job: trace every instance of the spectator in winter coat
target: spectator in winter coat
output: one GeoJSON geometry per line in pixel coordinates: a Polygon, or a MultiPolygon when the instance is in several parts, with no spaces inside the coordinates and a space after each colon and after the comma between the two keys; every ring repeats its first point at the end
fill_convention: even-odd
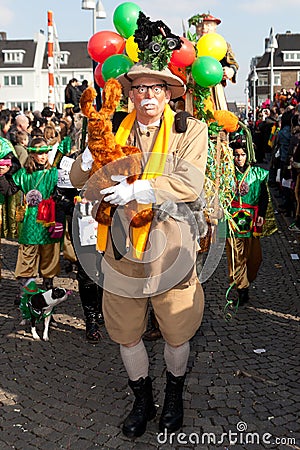
{"type": "Polygon", "coordinates": [[[73,105],[73,107],[78,107],[80,98],[82,92],[79,90],[78,86],[78,82],[76,78],[72,78],[67,85],[65,89],[65,104],[73,105]]]}

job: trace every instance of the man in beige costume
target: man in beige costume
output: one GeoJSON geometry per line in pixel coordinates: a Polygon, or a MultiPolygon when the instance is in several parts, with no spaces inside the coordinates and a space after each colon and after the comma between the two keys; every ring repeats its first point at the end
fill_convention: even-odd
{"type": "MultiPolygon", "coordinates": [[[[179,213],[202,194],[207,155],[208,135],[206,124],[190,116],[186,121],[186,131],[176,132],[174,118],[175,114],[168,105],[171,99],[185,95],[185,86],[182,80],[171,73],[169,69],[155,70],[149,65],[138,63],[118,79],[122,85],[125,96],[129,97],[135,109],[122,122],[116,135],[117,140],[119,130],[129,128],[126,144],[138,146],[142,151],[144,162],[142,178],[131,184],[121,177],[115,177],[116,185],[101,191],[105,198],[117,211],[120,220],[123,224],[124,242],[134,233],[124,217],[124,205],[133,200],[139,204],[152,206],[155,211],[144,252],[138,257],[132,245],[123,252],[119,249],[127,247],[119,241],[120,234],[111,227],[102,261],[104,281],[103,310],[106,328],[112,340],[120,344],[120,353],[129,378],[129,384],[135,396],[133,408],[123,423],[123,433],[129,437],[141,436],[146,430],[147,421],[155,418],[156,410],[153,400],[151,379],[148,374],[149,360],[142,338],[147,324],[147,308],[151,301],[165,344],[164,355],[167,368],[167,380],[164,404],[159,423],[160,430],[171,432],[178,430],[183,424],[183,402],[182,395],[189,353],[189,342],[201,324],[204,305],[203,291],[196,274],[195,264],[198,242],[193,223],[179,213]],[[116,259],[115,246],[121,254],[116,259]]],[[[70,176],[72,183],[81,188],[88,178],[93,159],[87,148],[73,165],[70,176]]]]}

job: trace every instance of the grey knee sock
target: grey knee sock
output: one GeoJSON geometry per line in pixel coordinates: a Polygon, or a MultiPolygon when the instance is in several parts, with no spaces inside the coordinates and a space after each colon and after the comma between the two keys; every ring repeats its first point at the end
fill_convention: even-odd
{"type": "Polygon", "coordinates": [[[133,347],[127,347],[120,344],[120,352],[122,360],[130,380],[135,381],[142,377],[145,378],[148,376],[149,362],[148,355],[146,349],[142,340],[138,344],[133,347]]]}
{"type": "Polygon", "coordinates": [[[178,347],[171,346],[167,343],[165,343],[164,353],[165,363],[166,361],[167,370],[172,373],[175,377],[182,376],[186,373],[187,364],[190,352],[190,348],[189,341],[188,341],[178,347]]]}

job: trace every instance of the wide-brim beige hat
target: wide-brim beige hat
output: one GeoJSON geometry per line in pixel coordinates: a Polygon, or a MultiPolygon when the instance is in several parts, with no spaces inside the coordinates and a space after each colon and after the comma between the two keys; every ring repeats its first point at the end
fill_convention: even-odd
{"type": "Polygon", "coordinates": [[[184,95],[186,90],[186,86],[182,80],[171,72],[168,68],[161,70],[154,70],[150,64],[144,65],[141,63],[137,63],[132,66],[128,72],[120,75],[117,79],[123,87],[124,95],[128,96],[129,91],[131,88],[132,82],[138,78],[143,77],[149,77],[157,79],[166,83],[171,92],[171,97],[174,99],[180,97],[184,95]]]}

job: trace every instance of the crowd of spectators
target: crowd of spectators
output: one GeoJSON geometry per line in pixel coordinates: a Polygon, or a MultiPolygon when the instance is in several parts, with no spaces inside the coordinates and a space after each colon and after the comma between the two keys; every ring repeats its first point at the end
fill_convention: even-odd
{"type": "MultiPolygon", "coordinates": [[[[66,135],[71,135],[73,151],[76,151],[80,146],[82,123],[82,116],[78,108],[76,113],[71,105],[66,105],[63,113],[53,110],[48,105],[41,110],[31,111],[21,111],[19,108],[7,109],[3,105],[0,111],[0,136],[10,141],[13,147],[21,165],[23,167],[28,156],[27,150],[33,138],[38,137],[42,137],[46,140],[47,144],[53,146],[55,149],[66,135]]],[[[18,194],[7,198],[2,207],[1,216],[2,220],[1,235],[6,238],[17,238],[17,228],[15,218],[15,211],[17,206],[20,201],[20,195],[18,194]]]]}
{"type": "Polygon", "coordinates": [[[300,231],[300,208],[299,204],[300,196],[300,83],[297,82],[294,89],[282,89],[275,93],[272,105],[268,99],[259,106],[258,106],[253,117],[249,119],[248,123],[252,133],[253,140],[255,147],[256,161],[259,163],[267,163],[270,171],[269,181],[269,185],[278,189],[277,197],[282,201],[279,205],[279,211],[288,217],[292,217],[294,220],[288,228],[292,231],[300,231]]]}

